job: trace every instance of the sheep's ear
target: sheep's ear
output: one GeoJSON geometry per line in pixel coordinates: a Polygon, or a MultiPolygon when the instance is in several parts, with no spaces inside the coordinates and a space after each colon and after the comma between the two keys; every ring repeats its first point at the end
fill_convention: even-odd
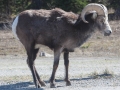
{"type": "Polygon", "coordinates": [[[92,19],[96,19],[97,17],[97,13],[95,12],[93,12],[92,19]]]}

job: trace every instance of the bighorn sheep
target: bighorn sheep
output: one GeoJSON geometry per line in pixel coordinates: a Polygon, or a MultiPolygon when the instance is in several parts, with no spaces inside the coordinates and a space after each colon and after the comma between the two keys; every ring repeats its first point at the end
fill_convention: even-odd
{"type": "Polygon", "coordinates": [[[75,14],[71,12],[66,12],[62,10],[57,8],[50,10],[43,10],[45,9],[37,10],[27,10],[20,13],[15,19],[12,26],[13,33],[15,34],[16,38],[20,40],[20,41],[24,46],[25,47],[28,58],[27,59],[27,63],[32,73],[33,79],[36,87],[38,88],[42,86],[45,86],[45,84],[40,78],[37,72],[35,67],[34,62],[36,58],[36,54],[37,54],[39,49],[39,45],[42,44],[47,46],[54,51],[54,61],[52,74],[50,80],[50,87],[55,87],[55,81],[54,83],[55,78],[55,74],[59,63],[59,58],[61,53],[63,52],[64,56],[65,72],[65,78],[66,84],[67,86],[71,85],[71,83],[68,76],[69,62],[69,52],[73,52],[74,50],[74,48],[81,46],[92,34],[92,33],[98,29],[99,31],[103,31],[105,36],[109,36],[110,35],[112,31],[110,26],[108,22],[108,14],[107,9],[104,5],[95,3],[90,3],[92,4],[89,4],[82,10],[81,15],[75,14]]]}

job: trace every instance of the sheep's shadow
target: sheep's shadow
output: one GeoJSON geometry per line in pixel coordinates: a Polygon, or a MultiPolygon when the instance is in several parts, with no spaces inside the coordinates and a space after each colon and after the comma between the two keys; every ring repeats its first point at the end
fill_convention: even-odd
{"type": "MultiPolygon", "coordinates": [[[[2,85],[0,86],[0,90],[44,90],[44,88],[36,89],[33,82],[17,82],[19,83],[12,84],[2,85]]],[[[71,79],[71,81],[75,81],[86,80],[93,79],[91,78],[82,78],[80,79],[71,79]]],[[[57,79],[54,81],[58,82],[63,83],[64,81],[65,80],[57,79]]],[[[58,86],[56,87],[65,87],[62,85],[58,86]]],[[[46,84],[50,83],[48,82],[50,81],[45,81],[46,84]]]]}
{"type": "MultiPolygon", "coordinates": [[[[70,81],[76,81],[85,80],[94,79],[91,77],[87,77],[89,78],[84,78],[74,79],[70,79],[70,81]]],[[[61,82],[65,80],[58,79],[54,80],[57,82],[61,82]]]]}
{"type": "MultiPolygon", "coordinates": [[[[18,83],[5,85],[1,85],[0,88],[0,90],[37,90],[39,89],[37,89],[33,86],[34,87],[30,87],[30,85],[34,85],[34,83],[30,82],[20,82],[18,83]]],[[[39,90],[44,90],[42,88],[40,89],[39,90]]]]}

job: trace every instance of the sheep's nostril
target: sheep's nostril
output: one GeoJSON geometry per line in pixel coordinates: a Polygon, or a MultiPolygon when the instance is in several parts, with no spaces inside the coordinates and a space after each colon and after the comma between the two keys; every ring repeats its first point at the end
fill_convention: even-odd
{"type": "Polygon", "coordinates": [[[105,30],[104,34],[105,36],[109,36],[112,32],[111,30],[105,30]]]}

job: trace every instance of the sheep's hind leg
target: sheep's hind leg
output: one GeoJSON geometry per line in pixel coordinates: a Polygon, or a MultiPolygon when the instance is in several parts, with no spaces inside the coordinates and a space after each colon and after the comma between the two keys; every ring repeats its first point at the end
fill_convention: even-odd
{"type": "MultiPolygon", "coordinates": [[[[38,73],[36,69],[35,70],[35,72],[38,80],[41,85],[42,86],[46,86],[45,82],[40,79],[42,78],[40,78],[38,73]]],[[[40,50],[38,49],[34,49],[33,54],[33,58],[35,61],[38,51],[40,50]]],[[[35,66],[33,67],[35,68],[35,66]]]]}
{"type": "Polygon", "coordinates": [[[70,86],[71,84],[71,83],[68,76],[69,63],[69,58],[68,60],[69,52],[64,52],[64,59],[65,71],[65,76],[66,86],[70,86]]]}
{"type": "Polygon", "coordinates": [[[28,56],[27,63],[32,73],[33,78],[36,88],[40,88],[41,86],[42,84],[43,86],[43,82],[41,81],[39,76],[36,70],[34,63],[34,61],[36,57],[37,53],[39,49],[38,50],[33,48],[35,46],[31,46],[31,48],[27,48],[27,54],[28,56]]]}

